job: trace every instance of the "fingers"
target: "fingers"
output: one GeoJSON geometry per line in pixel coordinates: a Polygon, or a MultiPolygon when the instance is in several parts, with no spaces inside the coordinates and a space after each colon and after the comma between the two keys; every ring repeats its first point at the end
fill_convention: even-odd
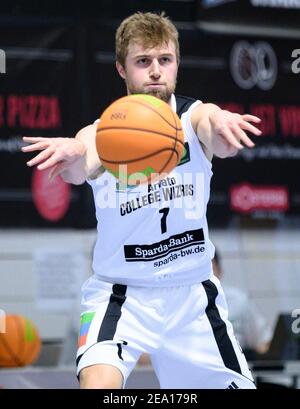
{"type": "MultiPolygon", "coordinates": [[[[247,136],[246,132],[242,129],[240,124],[236,124],[232,123],[230,125],[223,128],[221,134],[224,139],[230,144],[230,146],[239,150],[243,149],[244,145],[252,149],[255,145],[251,139],[247,136]]],[[[247,129],[253,125],[246,123],[242,125],[248,130],[252,130],[251,128],[247,129]]],[[[256,135],[260,135],[261,133],[259,130],[254,127],[253,127],[256,135]]]]}
{"type": "Polygon", "coordinates": [[[59,163],[52,167],[51,171],[49,173],[49,179],[50,181],[54,179],[57,176],[63,172],[67,167],[65,163],[63,162],[59,162],[59,163]]]}
{"type": "Polygon", "coordinates": [[[241,116],[243,120],[252,122],[259,123],[261,122],[261,119],[258,117],[248,114],[243,114],[245,115],[241,115],[241,116]]]}
{"type": "Polygon", "coordinates": [[[30,167],[37,165],[38,170],[42,170],[46,169],[56,164],[59,160],[59,155],[55,151],[55,146],[50,144],[49,138],[39,137],[28,137],[24,136],[22,141],[27,142],[32,144],[20,148],[24,152],[42,151],[36,156],[32,159],[27,162],[27,165],[30,167]]]}
{"type": "MultiPolygon", "coordinates": [[[[48,168],[58,164],[60,161],[61,163],[61,155],[56,152],[55,153],[54,153],[47,159],[41,164],[37,166],[38,170],[44,170],[48,168]]],[[[43,152],[42,153],[38,155],[38,156],[42,154],[43,152]]]]}
{"type": "Polygon", "coordinates": [[[37,143],[35,142],[48,141],[49,139],[50,138],[40,137],[31,137],[23,136],[23,138],[22,138],[24,142],[37,143]]]}
{"type": "Polygon", "coordinates": [[[30,152],[38,150],[45,150],[43,149],[47,148],[48,144],[47,142],[38,142],[31,145],[24,146],[20,149],[24,152],[30,152]]]}
{"type": "Polygon", "coordinates": [[[239,125],[241,128],[250,132],[257,136],[260,136],[262,133],[262,131],[251,124],[245,121],[242,121],[239,125]]]}
{"type": "Polygon", "coordinates": [[[58,164],[54,166],[53,166],[48,175],[49,180],[53,180],[56,175],[54,175],[54,173],[57,168],[59,164],[58,164]]]}
{"type": "MultiPolygon", "coordinates": [[[[44,150],[32,159],[26,163],[28,164],[27,165],[31,167],[32,166],[38,165],[39,163],[44,161],[48,159],[54,153],[53,149],[49,148],[48,148],[44,150]]],[[[39,165],[38,168],[40,169],[39,165]]]]}
{"type": "Polygon", "coordinates": [[[253,142],[247,135],[239,126],[235,126],[232,130],[236,139],[243,143],[245,145],[250,148],[252,148],[256,145],[253,142]]]}
{"type": "Polygon", "coordinates": [[[243,145],[242,145],[237,141],[240,140],[240,137],[236,138],[233,133],[232,130],[229,129],[229,127],[226,127],[222,129],[221,136],[232,146],[239,150],[243,149],[243,145]]]}
{"type": "MultiPolygon", "coordinates": [[[[232,122],[230,127],[232,132],[237,140],[242,143],[249,148],[253,148],[255,145],[251,139],[248,136],[245,131],[251,132],[251,133],[259,137],[262,133],[262,131],[250,123],[248,122],[260,123],[261,119],[255,116],[248,114],[243,115],[235,114],[235,116],[239,120],[232,122]]],[[[237,145],[232,145],[235,146],[237,145]]]]}

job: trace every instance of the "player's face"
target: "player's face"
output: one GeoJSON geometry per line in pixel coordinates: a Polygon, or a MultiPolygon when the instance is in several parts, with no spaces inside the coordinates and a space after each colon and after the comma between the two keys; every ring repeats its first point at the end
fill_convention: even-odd
{"type": "Polygon", "coordinates": [[[169,40],[169,44],[149,49],[145,49],[141,44],[135,42],[129,44],[128,51],[124,68],[117,62],[117,68],[120,75],[126,82],[128,94],[133,94],[140,93],[153,95],[167,102],[170,101],[171,94],[175,91],[178,66],[175,50],[175,46],[173,42],[169,40]]]}

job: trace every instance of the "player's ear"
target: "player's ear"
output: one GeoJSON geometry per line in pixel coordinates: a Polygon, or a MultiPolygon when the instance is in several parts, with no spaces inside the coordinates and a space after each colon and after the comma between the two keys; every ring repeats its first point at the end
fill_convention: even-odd
{"type": "Polygon", "coordinates": [[[116,68],[120,76],[124,79],[126,79],[126,76],[124,67],[117,61],[116,62],[116,68]]]}

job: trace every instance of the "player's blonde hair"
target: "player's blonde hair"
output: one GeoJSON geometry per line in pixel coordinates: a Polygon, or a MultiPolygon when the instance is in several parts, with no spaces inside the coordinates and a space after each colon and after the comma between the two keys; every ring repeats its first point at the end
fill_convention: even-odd
{"type": "Polygon", "coordinates": [[[164,12],[157,14],[149,12],[143,13],[137,12],[122,21],[116,32],[115,40],[116,56],[116,60],[125,68],[125,62],[128,51],[129,42],[137,42],[142,44],[145,49],[168,44],[170,40],[174,42],[177,61],[179,63],[180,56],[178,36],[178,32],[175,26],[165,14],[164,12]]]}

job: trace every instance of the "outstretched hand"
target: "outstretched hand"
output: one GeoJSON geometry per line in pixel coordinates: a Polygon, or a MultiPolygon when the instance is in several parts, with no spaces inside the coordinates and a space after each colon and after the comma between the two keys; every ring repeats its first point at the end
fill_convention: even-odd
{"type": "Polygon", "coordinates": [[[49,177],[53,178],[61,173],[68,168],[68,166],[84,156],[86,151],[85,145],[80,141],[74,138],[57,138],[35,137],[23,137],[23,141],[31,144],[21,148],[23,152],[34,152],[41,151],[26,164],[30,167],[37,165],[38,170],[44,170],[52,167],[49,177]]]}
{"type": "Polygon", "coordinates": [[[222,157],[233,156],[245,146],[252,148],[256,145],[247,135],[245,131],[247,131],[257,136],[260,136],[262,132],[255,126],[250,123],[259,124],[261,121],[259,117],[247,114],[242,115],[224,110],[218,110],[210,113],[209,118],[213,134],[212,137],[212,149],[215,155],[222,157]]]}

